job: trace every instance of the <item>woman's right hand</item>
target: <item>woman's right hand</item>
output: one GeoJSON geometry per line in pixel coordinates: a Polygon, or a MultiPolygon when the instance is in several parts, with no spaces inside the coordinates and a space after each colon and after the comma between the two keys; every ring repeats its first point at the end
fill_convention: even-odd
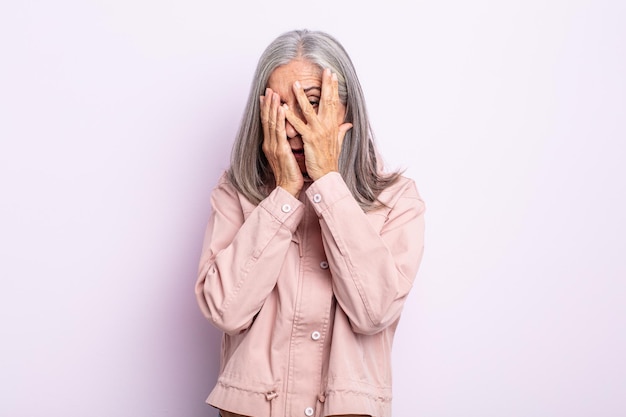
{"type": "Polygon", "coordinates": [[[264,137],[262,149],[268,161],[275,178],[276,185],[286,190],[297,198],[304,184],[304,179],[298,164],[287,139],[285,128],[285,114],[284,110],[280,104],[280,98],[278,94],[267,88],[264,96],[260,96],[261,119],[264,137]]]}

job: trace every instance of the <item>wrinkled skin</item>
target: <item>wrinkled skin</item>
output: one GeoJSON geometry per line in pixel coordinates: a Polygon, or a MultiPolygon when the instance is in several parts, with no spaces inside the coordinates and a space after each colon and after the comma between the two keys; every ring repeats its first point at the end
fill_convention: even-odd
{"type": "Polygon", "coordinates": [[[339,99],[337,76],[327,69],[322,71],[318,66],[303,60],[298,59],[275,69],[270,76],[265,94],[260,97],[262,123],[264,139],[262,148],[274,175],[276,184],[297,197],[302,189],[305,181],[315,181],[330,172],[338,172],[341,146],[346,133],[352,127],[351,123],[344,122],[346,109],[339,99]]]}

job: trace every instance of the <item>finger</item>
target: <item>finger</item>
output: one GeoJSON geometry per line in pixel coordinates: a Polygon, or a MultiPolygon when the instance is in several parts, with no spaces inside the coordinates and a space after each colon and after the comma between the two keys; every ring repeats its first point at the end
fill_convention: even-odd
{"type": "Polygon", "coordinates": [[[285,126],[285,112],[282,106],[279,106],[277,110],[277,123],[275,131],[276,147],[275,154],[282,174],[288,174],[290,171],[297,170],[297,162],[291,150],[287,137],[285,126]]]}
{"type": "Polygon", "coordinates": [[[276,113],[278,106],[276,103],[280,101],[277,94],[270,89],[266,88],[266,94],[263,98],[262,116],[262,120],[264,136],[262,148],[271,166],[276,159],[276,151],[277,147],[276,142],[276,134],[275,130],[276,124],[276,113]]]}
{"type": "Polygon", "coordinates": [[[332,96],[333,98],[333,106],[335,109],[339,106],[340,102],[339,96],[338,79],[338,75],[334,72],[331,77],[332,86],[333,90],[332,96]]]}
{"type": "Polygon", "coordinates": [[[308,128],[306,123],[301,120],[288,106],[287,104],[283,104],[282,107],[284,113],[287,121],[289,122],[300,135],[304,135],[308,132],[308,128]]]}
{"type": "Polygon", "coordinates": [[[277,148],[276,128],[277,124],[277,118],[278,104],[280,100],[277,94],[272,92],[270,96],[269,96],[268,127],[269,132],[268,137],[268,142],[271,150],[275,153],[277,148]]]}
{"type": "Polygon", "coordinates": [[[265,96],[260,96],[260,114],[262,126],[263,134],[263,144],[262,148],[267,157],[269,157],[268,153],[269,151],[269,138],[270,134],[269,129],[269,108],[271,93],[271,89],[266,89],[265,96]]]}
{"type": "Polygon", "coordinates": [[[291,154],[291,149],[287,141],[287,137],[285,127],[285,113],[283,107],[279,106],[277,109],[277,114],[276,137],[277,141],[279,145],[284,148],[286,146],[291,154]]]}
{"type": "MultiPolygon", "coordinates": [[[[269,115],[270,111],[271,99],[273,93],[271,89],[266,88],[265,95],[260,96],[260,114],[262,125],[267,128],[269,121],[269,115]]],[[[268,132],[263,132],[266,133],[268,132]]]]}
{"type": "Polygon", "coordinates": [[[276,128],[277,120],[277,112],[279,107],[280,99],[277,93],[271,93],[270,103],[269,114],[268,122],[270,130],[271,131],[276,128]]]}
{"type": "Polygon", "coordinates": [[[267,137],[269,133],[268,128],[268,113],[265,107],[265,98],[264,96],[260,96],[260,114],[263,132],[264,138],[266,138],[267,137]]]}
{"type": "Polygon", "coordinates": [[[265,94],[260,96],[261,108],[260,106],[261,118],[262,122],[266,122],[268,121],[269,111],[269,106],[271,102],[272,90],[266,87],[265,94]]]}
{"type": "Polygon", "coordinates": [[[315,110],[309,101],[299,81],[296,81],[293,86],[294,94],[307,124],[311,124],[315,128],[319,123],[315,110]]]}
{"type": "Polygon", "coordinates": [[[336,84],[338,83],[336,74],[331,75],[331,71],[328,68],[324,70],[322,78],[322,89],[321,96],[319,113],[322,118],[329,116],[334,117],[336,105],[338,98],[336,84]]]}
{"type": "Polygon", "coordinates": [[[347,132],[353,127],[352,123],[344,123],[339,126],[338,131],[338,139],[340,150],[343,143],[343,141],[347,132]]]}

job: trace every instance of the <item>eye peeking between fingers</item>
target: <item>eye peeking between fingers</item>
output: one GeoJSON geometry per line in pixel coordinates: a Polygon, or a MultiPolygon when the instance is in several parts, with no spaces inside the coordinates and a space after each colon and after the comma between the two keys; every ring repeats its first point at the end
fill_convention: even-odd
{"type": "Polygon", "coordinates": [[[317,108],[318,110],[320,100],[319,97],[309,97],[309,102],[313,108],[317,111],[317,108]]]}

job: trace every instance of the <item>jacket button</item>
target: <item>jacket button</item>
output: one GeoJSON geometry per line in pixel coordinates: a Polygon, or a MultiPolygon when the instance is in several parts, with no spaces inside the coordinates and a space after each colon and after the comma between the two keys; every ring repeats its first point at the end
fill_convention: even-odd
{"type": "Polygon", "coordinates": [[[309,417],[313,416],[314,412],[313,408],[309,407],[308,407],[304,410],[304,414],[308,417],[309,417]]]}
{"type": "Polygon", "coordinates": [[[287,213],[291,211],[291,206],[288,204],[284,204],[281,209],[283,212],[287,213]]]}
{"type": "Polygon", "coordinates": [[[316,341],[320,339],[321,335],[320,332],[316,331],[315,331],[311,333],[311,336],[312,340],[316,341]]]}
{"type": "Polygon", "coordinates": [[[314,202],[317,203],[321,202],[322,198],[320,194],[314,194],[313,199],[314,202]]]}
{"type": "Polygon", "coordinates": [[[328,269],[329,267],[329,266],[328,262],[324,261],[321,261],[323,262],[319,262],[321,263],[319,264],[322,269],[328,269]]]}

